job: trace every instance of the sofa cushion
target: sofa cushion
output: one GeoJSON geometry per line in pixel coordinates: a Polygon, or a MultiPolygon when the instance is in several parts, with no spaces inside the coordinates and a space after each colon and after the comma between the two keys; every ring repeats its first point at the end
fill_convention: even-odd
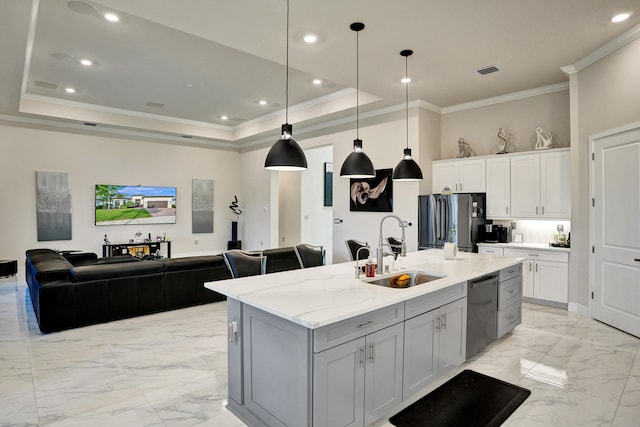
{"type": "Polygon", "coordinates": [[[42,259],[32,263],[35,270],[35,277],[38,282],[42,283],[68,279],[69,270],[74,266],[60,255],[58,258],[42,259]]]}
{"type": "Polygon", "coordinates": [[[123,277],[149,274],[160,273],[163,271],[163,266],[160,262],[148,260],[148,261],[94,265],[89,265],[74,267],[70,270],[70,280],[73,282],[80,282],[94,280],[118,278],[123,277]]]}
{"type": "Polygon", "coordinates": [[[223,256],[219,255],[210,255],[206,256],[199,256],[179,258],[164,258],[159,261],[164,265],[164,271],[180,271],[196,269],[211,268],[221,266],[226,268],[223,256]]]}
{"type": "Polygon", "coordinates": [[[88,264],[93,261],[97,260],[97,254],[93,253],[85,252],[76,253],[78,252],[74,252],[70,253],[63,253],[64,258],[68,260],[72,264],[75,266],[88,264]]]}
{"type": "Polygon", "coordinates": [[[32,261],[30,262],[35,262],[46,259],[52,259],[63,258],[57,251],[50,249],[42,248],[44,249],[30,249],[26,251],[26,257],[32,261]]]}

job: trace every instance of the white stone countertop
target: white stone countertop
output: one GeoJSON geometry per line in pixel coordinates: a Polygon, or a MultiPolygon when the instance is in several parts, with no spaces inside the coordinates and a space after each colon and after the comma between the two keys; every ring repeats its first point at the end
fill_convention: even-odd
{"type": "MultiPolygon", "coordinates": [[[[401,274],[403,270],[417,270],[447,276],[437,280],[409,288],[390,288],[366,283],[361,279],[366,279],[362,273],[359,280],[355,278],[355,262],[349,262],[249,277],[210,282],[205,283],[205,287],[244,303],[311,329],[319,328],[330,324],[439,290],[470,279],[520,263],[524,258],[506,257],[498,257],[482,254],[459,252],[455,260],[443,260],[443,250],[432,249],[408,253],[406,257],[399,257],[395,267],[399,270],[375,277],[385,277],[401,274]]],[[[390,265],[392,261],[392,257],[386,257],[385,261],[390,265]]]]}
{"type": "Polygon", "coordinates": [[[570,253],[570,248],[556,247],[549,246],[549,244],[539,243],[513,243],[478,243],[478,246],[494,247],[516,249],[542,250],[544,251],[559,252],[570,253]]]}

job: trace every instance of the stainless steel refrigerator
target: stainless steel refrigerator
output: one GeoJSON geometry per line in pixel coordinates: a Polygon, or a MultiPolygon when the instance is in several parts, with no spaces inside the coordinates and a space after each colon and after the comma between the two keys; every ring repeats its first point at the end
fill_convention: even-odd
{"type": "Polygon", "coordinates": [[[471,252],[477,252],[477,244],[480,240],[480,233],[479,226],[486,224],[485,213],[485,193],[460,193],[449,195],[423,195],[419,196],[418,232],[419,236],[418,249],[437,248],[442,248],[445,243],[452,240],[457,246],[460,251],[471,252]],[[451,232],[455,226],[455,235],[451,232]]]}

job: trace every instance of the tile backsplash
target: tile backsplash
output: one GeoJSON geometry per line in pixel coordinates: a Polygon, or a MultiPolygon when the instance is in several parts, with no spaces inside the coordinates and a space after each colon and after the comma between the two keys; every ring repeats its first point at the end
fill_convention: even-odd
{"type": "Polygon", "coordinates": [[[563,225],[565,234],[568,234],[571,230],[571,221],[539,220],[526,220],[500,221],[496,220],[493,224],[498,224],[509,227],[513,221],[516,223],[516,229],[514,232],[523,234],[523,242],[528,243],[549,243],[553,241],[553,236],[557,231],[557,225],[563,225]]]}

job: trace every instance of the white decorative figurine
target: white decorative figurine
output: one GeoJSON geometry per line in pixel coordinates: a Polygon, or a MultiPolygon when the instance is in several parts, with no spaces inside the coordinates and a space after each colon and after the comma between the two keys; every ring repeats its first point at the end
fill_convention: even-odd
{"type": "Polygon", "coordinates": [[[458,158],[464,158],[469,157],[475,154],[467,142],[461,136],[458,141],[458,145],[459,151],[457,157],[458,158]]]}
{"type": "Polygon", "coordinates": [[[552,144],[552,138],[551,134],[540,127],[536,128],[537,141],[535,145],[535,150],[540,150],[549,149],[552,144]]]}
{"type": "Polygon", "coordinates": [[[506,154],[507,152],[507,147],[508,143],[505,137],[505,132],[503,128],[500,128],[497,134],[498,138],[499,138],[498,145],[498,146],[500,150],[497,154],[506,154]]]}

